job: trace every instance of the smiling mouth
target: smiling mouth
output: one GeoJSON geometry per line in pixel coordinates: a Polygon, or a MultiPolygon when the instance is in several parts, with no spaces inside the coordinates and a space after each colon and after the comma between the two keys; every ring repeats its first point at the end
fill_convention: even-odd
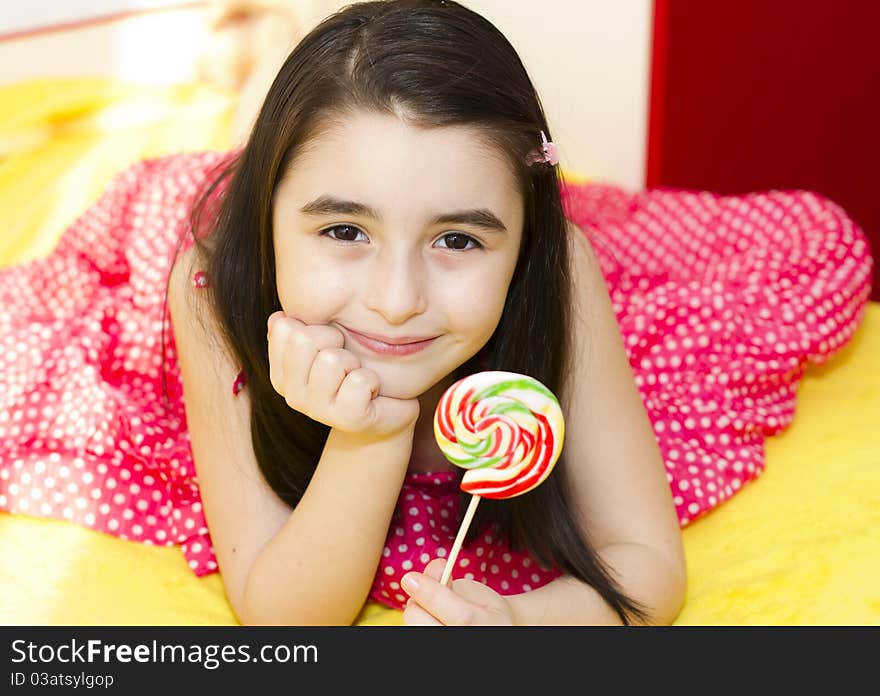
{"type": "Polygon", "coordinates": [[[409,340],[406,342],[401,342],[389,343],[344,327],[354,341],[376,353],[383,355],[395,355],[399,356],[408,355],[422,350],[434,342],[438,337],[423,339],[409,340]]]}

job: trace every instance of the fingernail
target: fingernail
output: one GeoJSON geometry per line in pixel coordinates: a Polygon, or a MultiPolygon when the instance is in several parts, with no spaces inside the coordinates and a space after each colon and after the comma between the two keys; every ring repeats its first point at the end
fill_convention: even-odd
{"type": "Polygon", "coordinates": [[[405,591],[411,594],[418,590],[419,584],[418,580],[414,574],[406,574],[401,580],[401,585],[405,591]]]}

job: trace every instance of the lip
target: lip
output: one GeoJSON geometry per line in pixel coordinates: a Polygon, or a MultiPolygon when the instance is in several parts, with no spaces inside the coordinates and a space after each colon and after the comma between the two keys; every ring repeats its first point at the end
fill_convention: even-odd
{"type": "Polygon", "coordinates": [[[410,337],[391,338],[365,334],[343,327],[359,344],[381,355],[402,356],[411,354],[421,351],[435,341],[437,337],[426,338],[410,337]]]}

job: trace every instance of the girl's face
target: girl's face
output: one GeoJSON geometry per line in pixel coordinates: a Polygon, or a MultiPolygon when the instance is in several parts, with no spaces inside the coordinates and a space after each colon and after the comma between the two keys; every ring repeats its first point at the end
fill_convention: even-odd
{"type": "Polygon", "coordinates": [[[481,145],[473,130],[461,126],[420,130],[392,116],[360,111],[329,132],[314,139],[279,184],[275,194],[273,217],[277,288],[284,313],[306,323],[332,325],[345,335],[345,347],[379,375],[382,396],[416,399],[485,346],[499,322],[519,251],[524,217],[523,204],[511,172],[498,154],[481,145]],[[420,345],[392,348],[357,337],[366,334],[396,343],[433,339],[420,345]]]}

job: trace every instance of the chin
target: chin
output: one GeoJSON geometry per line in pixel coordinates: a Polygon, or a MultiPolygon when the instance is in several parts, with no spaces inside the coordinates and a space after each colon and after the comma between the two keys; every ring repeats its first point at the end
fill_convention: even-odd
{"type": "Polygon", "coordinates": [[[428,371],[412,365],[409,369],[402,367],[396,367],[387,363],[376,363],[363,365],[374,370],[379,377],[380,389],[380,395],[398,399],[415,399],[420,397],[441,381],[448,372],[439,375],[434,370],[428,371]]]}
{"type": "Polygon", "coordinates": [[[399,373],[391,375],[389,370],[382,370],[381,368],[376,370],[380,381],[380,394],[387,397],[399,399],[416,399],[426,392],[433,384],[435,380],[427,380],[423,378],[409,378],[404,374],[399,373]]]}

